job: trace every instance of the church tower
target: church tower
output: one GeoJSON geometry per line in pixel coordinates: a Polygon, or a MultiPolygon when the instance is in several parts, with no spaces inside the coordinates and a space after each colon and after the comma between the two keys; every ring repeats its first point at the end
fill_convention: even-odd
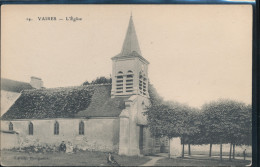
{"type": "Polygon", "coordinates": [[[112,65],[113,63],[112,72],[112,84],[111,97],[120,96],[140,95],[145,97],[149,97],[148,90],[148,67],[149,63],[142,55],[139,45],[134,25],[132,16],[131,15],[127,31],[122,48],[121,52],[117,55],[112,58],[112,65]]]}

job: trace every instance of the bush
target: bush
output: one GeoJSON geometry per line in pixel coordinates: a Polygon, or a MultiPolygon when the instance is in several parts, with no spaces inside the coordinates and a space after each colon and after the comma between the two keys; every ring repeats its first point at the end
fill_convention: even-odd
{"type": "Polygon", "coordinates": [[[58,147],[54,146],[45,145],[47,146],[41,146],[37,145],[39,146],[28,146],[20,148],[17,148],[7,149],[11,151],[16,151],[20,152],[18,151],[29,153],[51,153],[60,151],[58,149],[58,147]]]}

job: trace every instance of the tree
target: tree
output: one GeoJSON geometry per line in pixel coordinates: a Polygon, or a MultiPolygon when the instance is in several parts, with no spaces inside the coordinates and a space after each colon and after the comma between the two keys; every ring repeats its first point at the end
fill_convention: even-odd
{"type": "Polygon", "coordinates": [[[235,120],[239,127],[236,135],[234,136],[232,144],[233,144],[233,159],[235,159],[235,146],[238,145],[252,145],[252,107],[251,105],[247,105],[243,107],[243,109],[236,113],[236,120],[235,120]]]}
{"type": "MultiPolygon", "coordinates": [[[[192,134],[197,132],[198,130],[195,125],[191,122],[193,122],[193,114],[190,107],[176,102],[165,102],[164,104],[158,105],[150,105],[147,109],[145,113],[146,116],[147,114],[148,126],[152,135],[155,137],[162,137],[166,136],[169,140],[175,137],[181,137],[183,146],[184,146],[184,142],[187,137],[192,134]]],[[[183,149],[182,158],[184,155],[184,151],[183,149]]],[[[169,155],[170,157],[170,152],[169,155]]]]}
{"type": "Polygon", "coordinates": [[[226,143],[230,143],[230,151],[229,158],[231,161],[231,153],[233,144],[242,144],[245,139],[245,135],[248,131],[249,122],[250,122],[248,109],[246,109],[246,104],[232,100],[226,99],[222,99],[205,104],[202,108],[203,114],[203,122],[204,122],[206,142],[220,144],[220,158],[222,161],[222,144],[226,143]],[[213,138],[212,136],[218,136],[213,138]]]}
{"type": "Polygon", "coordinates": [[[87,85],[102,84],[111,84],[112,82],[112,78],[107,78],[103,76],[102,77],[98,77],[90,83],[87,81],[86,81],[81,85],[87,85]]]}
{"type": "Polygon", "coordinates": [[[203,144],[203,137],[200,136],[203,136],[202,126],[203,124],[201,120],[201,113],[198,109],[194,108],[190,108],[190,115],[188,119],[189,123],[188,122],[189,128],[193,128],[189,131],[191,132],[186,136],[184,143],[185,141],[185,144],[188,144],[188,154],[191,155],[191,144],[203,144]]]}
{"type": "Polygon", "coordinates": [[[89,85],[91,84],[87,81],[86,81],[81,85],[89,85]]]}
{"type": "Polygon", "coordinates": [[[160,105],[164,103],[163,98],[159,95],[157,91],[154,87],[149,81],[148,84],[148,91],[150,98],[151,105],[160,105]]]}

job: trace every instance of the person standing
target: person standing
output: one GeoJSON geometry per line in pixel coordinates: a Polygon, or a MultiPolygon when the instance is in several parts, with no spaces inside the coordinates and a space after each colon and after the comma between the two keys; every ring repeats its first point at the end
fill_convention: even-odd
{"type": "Polygon", "coordinates": [[[245,148],[243,152],[244,160],[246,160],[246,150],[245,148]]]}
{"type": "Polygon", "coordinates": [[[66,145],[64,141],[63,140],[59,147],[59,151],[62,152],[66,152],[66,145]]]}

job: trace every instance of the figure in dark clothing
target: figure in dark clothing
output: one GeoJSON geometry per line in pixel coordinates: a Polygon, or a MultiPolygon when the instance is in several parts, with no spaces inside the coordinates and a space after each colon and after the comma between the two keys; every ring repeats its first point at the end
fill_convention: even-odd
{"type": "Polygon", "coordinates": [[[64,141],[63,140],[59,147],[59,151],[62,152],[66,152],[66,145],[64,141]]]}
{"type": "Polygon", "coordinates": [[[246,148],[243,152],[244,160],[246,160],[246,148]]]}
{"type": "Polygon", "coordinates": [[[114,158],[110,152],[109,151],[107,159],[107,163],[112,166],[120,166],[114,158]]]}

